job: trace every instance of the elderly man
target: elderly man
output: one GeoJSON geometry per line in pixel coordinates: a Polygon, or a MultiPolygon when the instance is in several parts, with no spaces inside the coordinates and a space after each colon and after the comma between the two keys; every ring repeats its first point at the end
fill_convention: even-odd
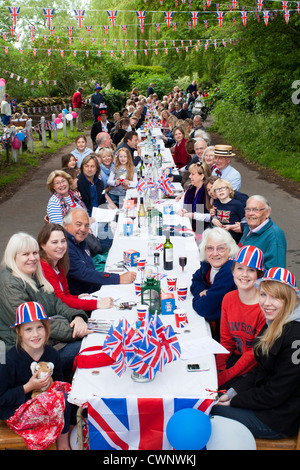
{"type": "Polygon", "coordinates": [[[100,132],[96,137],[96,148],[95,153],[99,153],[99,151],[103,148],[111,148],[112,140],[110,136],[107,132],[100,132]]]}
{"type": "Polygon", "coordinates": [[[125,135],[122,142],[118,145],[117,150],[119,150],[122,148],[126,148],[130,151],[133,160],[134,166],[137,166],[141,160],[140,156],[134,156],[134,152],[137,151],[139,155],[140,152],[141,154],[141,150],[138,146],[139,139],[136,131],[130,131],[125,134],[125,135]]]}
{"type": "Polygon", "coordinates": [[[190,162],[188,163],[184,169],[184,170],[188,170],[188,169],[192,163],[193,164],[202,161],[202,158],[204,150],[207,148],[207,143],[204,139],[200,138],[197,138],[196,137],[194,146],[195,154],[192,158],[190,162]]]}
{"type": "Polygon", "coordinates": [[[193,120],[194,124],[194,129],[190,136],[191,136],[191,138],[195,137],[195,133],[197,130],[201,130],[205,131],[206,130],[204,126],[203,125],[202,120],[200,115],[195,115],[193,120]]]}
{"type": "Polygon", "coordinates": [[[86,242],[86,238],[89,232],[89,218],[88,214],[84,208],[75,208],[70,210],[64,218],[63,225],[67,233],[70,267],[67,278],[71,295],[79,295],[85,293],[91,293],[100,289],[102,285],[130,284],[136,279],[136,273],[129,271],[123,274],[100,272],[96,271],[88,246],[86,242]]]}
{"type": "Polygon", "coordinates": [[[240,243],[243,245],[251,245],[260,248],[264,254],[264,266],[267,270],[273,267],[286,267],[286,251],[287,247],[286,238],[283,230],[276,225],[270,218],[271,208],[265,197],[259,195],[255,195],[248,198],[245,210],[245,214],[247,223],[244,228],[243,234],[240,243]]]}
{"type": "Polygon", "coordinates": [[[216,168],[212,171],[212,176],[216,175],[229,182],[230,182],[234,191],[239,191],[241,187],[241,176],[239,172],[234,168],[230,165],[231,161],[231,157],[235,155],[232,151],[232,146],[228,145],[215,145],[215,162],[216,168]]]}

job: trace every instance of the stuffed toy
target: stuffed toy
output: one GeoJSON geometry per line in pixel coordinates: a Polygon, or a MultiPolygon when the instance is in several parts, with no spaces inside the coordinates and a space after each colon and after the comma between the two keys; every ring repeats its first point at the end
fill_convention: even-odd
{"type": "Polygon", "coordinates": [[[36,397],[39,394],[49,389],[53,382],[52,376],[54,367],[54,364],[51,362],[42,362],[36,363],[38,362],[32,362],[30,367],[31,369],[32,374],[35,374],[38,370],[38,374],[37,377],[39,378],[43,378],[47,373],[50,377],[49,384],[46,388],[44,388],[37,390],[33,390],[32,393],[32,398],[36,397]]]}

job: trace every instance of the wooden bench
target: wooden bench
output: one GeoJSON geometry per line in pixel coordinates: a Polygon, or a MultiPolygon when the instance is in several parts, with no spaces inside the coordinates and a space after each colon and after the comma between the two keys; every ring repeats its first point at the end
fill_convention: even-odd
{"type": "Polygon", "coordinates": [[[263,439],[255,439],[257,448],[257,450],[300,450],[300,429],[297,435],[288,438],[275,440],[263,439]]]}
{"type": "MultiPolygon", "coordinates": [[[[8,427],[5,421],[0,420],[0,450],[29,450],[23,438],[16,433],[8,427]]],[[[48,447],[47,450],[56,450],[56,443],[48,447]]]]}

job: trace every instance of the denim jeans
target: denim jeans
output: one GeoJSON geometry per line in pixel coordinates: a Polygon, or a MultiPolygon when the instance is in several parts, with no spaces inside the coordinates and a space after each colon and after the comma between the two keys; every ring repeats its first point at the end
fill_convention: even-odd
{"type": "Polygon", "coordinates": [[[288,437],[269,428],[269,427],[256,417],[255,413],[252,410],[229,406],[217,405],[211,409],[211,415],[217,415],[221,416],[238,421],[239,422],[247,427],[255,438],[268,439],[279,439],[288,437]]]}

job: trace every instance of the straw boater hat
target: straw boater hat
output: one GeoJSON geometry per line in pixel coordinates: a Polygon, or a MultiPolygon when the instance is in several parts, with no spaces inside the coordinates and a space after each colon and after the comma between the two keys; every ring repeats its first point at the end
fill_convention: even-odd
{"type": "Polygon", "coordinates": [[[215,155],[218,156],[230,157],[235,155],[236,154],[232,153],[232,146],[228,145],[215,145],[215,155]]]}

